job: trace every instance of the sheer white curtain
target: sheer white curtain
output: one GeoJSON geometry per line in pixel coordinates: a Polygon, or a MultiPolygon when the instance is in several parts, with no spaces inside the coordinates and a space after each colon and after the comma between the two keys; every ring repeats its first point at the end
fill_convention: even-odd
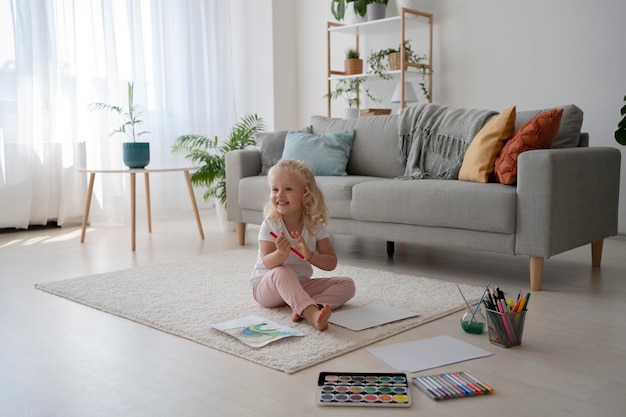
{"type": "MultiPolygon", "coordinates": [[[[229,1],[211,0],[0,0],[0,226],[21,228],[54,220],[61,224],[81,221],[86,190],[86,175],[76,171],[80,167],[122,169],[121,144],[123,137],[107,135],[119,124],[112,113],[88,111],[88,103],[97,102],[126,105],[126,83],[135,82],[135,100],[145,111],[143,128],[151,133],[146,136],[151,148],[151,167],[186,166],[179,156],[171,155],[170,148],[178,135],[190,133],[224,136],[236,120],[232,60],[230,53],[229,1]]],[[[92,223],[128,222],[128,175],[97,175],[90,219],[92,223]]],[[[159,174],[150,182],[153,212],[191,210],[182,174],[159,174]]],[[[140,194],[144,188],[139,180],[137,189],[140,194]]]]}

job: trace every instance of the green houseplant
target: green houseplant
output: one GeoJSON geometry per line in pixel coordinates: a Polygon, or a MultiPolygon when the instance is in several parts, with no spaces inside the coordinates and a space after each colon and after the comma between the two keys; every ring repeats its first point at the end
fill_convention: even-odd
{"type": "Polygon", "coordinates": [[[360,57],[360,52],[355,48],[354,48],[351,47],[346,50],[346,59],[359,59],[360,57]]]}
{"type": "Polygon", "coordinates": [[[368,0],[331,0],[331,11],[333,15],[338,21],[342,21],[345,16],[345,12],[347,7],[353,7],[356,14],[362,17],[366,15],[366,11],[368,0]]]}
{"type": "Polygon", "coordinates": [[[138,142],[139,137],[149,132],[140,130],[139,125],[143,124],[142,117],[144,113],[140,106],[134,103],[134,82],[129,82],[127,86],[127,91],[128,107],[117,106],[99,102],[88,105],[88,109],[92,110],[101,110],[110,111],[118,114],[123,123],[108,135],[122,134],[132,141],[123,143],[123,159],[125,164],[130,168],[144,168],[150,163],[150,151],[148,142],[138,142]]]}
{"type": "MultiPolygon", "coordinates": [[[[398,62],[397,66],[392,66],[390,57],[394,54],[400,54],[402,50],[402,44],[395,48],[382,49],[377,51],[372,51],[368,57],[367,62],[371,72],[383,79],[390,80],[395,76],[388,71],[400,69],[399,59],[394,60],[398,62]]],[[[411,45],[411,41],[408,39],[404,41],[405,62],[416,64],[420,64],[428,58],[424,55],[420,56],[414,52],[411,45]]],[[[425,97],[430,98],[429,92],[426,83],[426,73],[431,70],[418,65],[418,70],[422,76],[419,85],[425,97]]]]}
{"type": "MultiPolygon", "coordinates": [[[[617,142],[621,145],[626,146],[626,104],[624,104],[621,109],[620,113],[622,118],[618,124],[617,129],[614,134],[617,142]]],[[[626,95],[623,100],[626,102],[626,95]]]]}
{"type": "Polygon", "coordinates": [[[264,121],[257,114],[251,114],[243,117],[232,127],[228,139],[221,145],[217,136],[211,138],[201,135],[192,134],[179,136],[171,148],[173,153],[184,154],[184,158],[190,161],[198,169],[191,174],[191,181],[193,185],[207,188],[203,198],[207,200],[211,197],[215,197],[224,206],[226,205],[225,156],[229,151],[241,150],[255,144],[254,134],[265,129],[264,121]]]}
{"type": "Polygon", "coordinates": [[[346,102],[349,109],[358,109],[360,105],[360,98],[358,94],[361,90],[365,93],[369,99],[379,104],[382,100],[374,96],[365,85],[366,77],[352,77],[350,78],[343,78],[337,81],[336,88],[324,96],[325,97],[331,100],[336,100],[342,97],[346,102]]]}
{"type": "Polygon", "coordinates": [[[363,61],[360,57],[360,54],[358,50],[354,48],[348,48],[346,51],[346,57],[344,63],[344,71],[346,75],[351,75],[362,74],[363,70],[363,61]]]}

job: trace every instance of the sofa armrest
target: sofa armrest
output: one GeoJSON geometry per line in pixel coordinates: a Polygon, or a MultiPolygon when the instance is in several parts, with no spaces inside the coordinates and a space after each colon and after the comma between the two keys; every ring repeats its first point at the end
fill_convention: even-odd
{"type": "Polygon", "coordinates": [[[518,160],[516,254],[521,255],[548,257],[590,243],[596,242],[617,234],[620,169],[621,154],[618,149],[609,147],[593,147],[539,150],[521,153],[518,160]]]}
{"type": "Polygon", "coordinates": [[[261,163],[260,154],[257,149],[247,149],[227,152],[225,156],[226,186],[226,196],[227,194],[226,204],[227,218],[229,221],[242,222],[241,210],[239,206],[239,183],[242,178],[259,175],[261,172],[261,163]]]}

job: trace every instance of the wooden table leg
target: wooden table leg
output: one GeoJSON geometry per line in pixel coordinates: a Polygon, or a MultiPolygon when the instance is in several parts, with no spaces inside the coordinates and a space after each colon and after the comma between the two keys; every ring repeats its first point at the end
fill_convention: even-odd
{"type": "Polygon", "coordinates": [[[131,248],[134,253],[136,246],[136,175],[133,171],[130,173],[131,205],[131,248]]]}
{"type": "Polygon", "coordinates": [[[145,171],[144,176],[145,184],[146,200],[147,214],[148,228],[148,232],[151,233],[152,232],[151,221],[151,207],[150,200],[151,202],[150,192],[149,173],[145,171]]]}
{"type": "Polygon", "coordinates": [[[201,222],[193,188],[191,181],[190,175],[188,170],[185,170],[184,173],[190,198],[196,221],[200,236],[203,241],[205,239],[203,229],[201,222]]]}
{"type": "Polygon", "coordinates": [[[80,242],[83,244],[86,236],[86,230],[90,209],[91,200],[92,196],[95,179],[95,173],[91,173],[88,187],[88,191],[87,193],[83,219],[82,224],[81,237],[80,242]]]}

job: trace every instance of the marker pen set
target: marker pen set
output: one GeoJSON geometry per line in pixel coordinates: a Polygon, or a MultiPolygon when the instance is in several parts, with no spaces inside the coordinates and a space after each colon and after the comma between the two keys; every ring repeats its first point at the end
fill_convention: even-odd
{"type": "Polygon", "coordinates": [[[489,332],[489,338],[491,343],[507,348],[521,344],[525,320],[525,316],[530,298],[530,292],[523,296],[519,292],[516,301],[511,298],[507,300],[503,291],[497,287],[492,291],[487,291],[482,301],[486,308],[487,323],[489,332]]]}
{"type": "Polygon", "coordinates": [[[490,291],[487,289],[483,297],[482,301],[486,309],[496,311],[502,313],[516,313],[522,311],[526,311],[531,294],[528,293],[522,297],[520,290],[515,301],[510,297],[507,302],[504,292],[497,286],[494,290],[490,291]]]}
{"type": "Polygon", "coordinates": [[[420,376],[411,378],[413,383],[431,398],[438,401],[441,400],[488,394],[493,393],[494,389],[488,384],[466,371],[451,372],[420,376]]]}

